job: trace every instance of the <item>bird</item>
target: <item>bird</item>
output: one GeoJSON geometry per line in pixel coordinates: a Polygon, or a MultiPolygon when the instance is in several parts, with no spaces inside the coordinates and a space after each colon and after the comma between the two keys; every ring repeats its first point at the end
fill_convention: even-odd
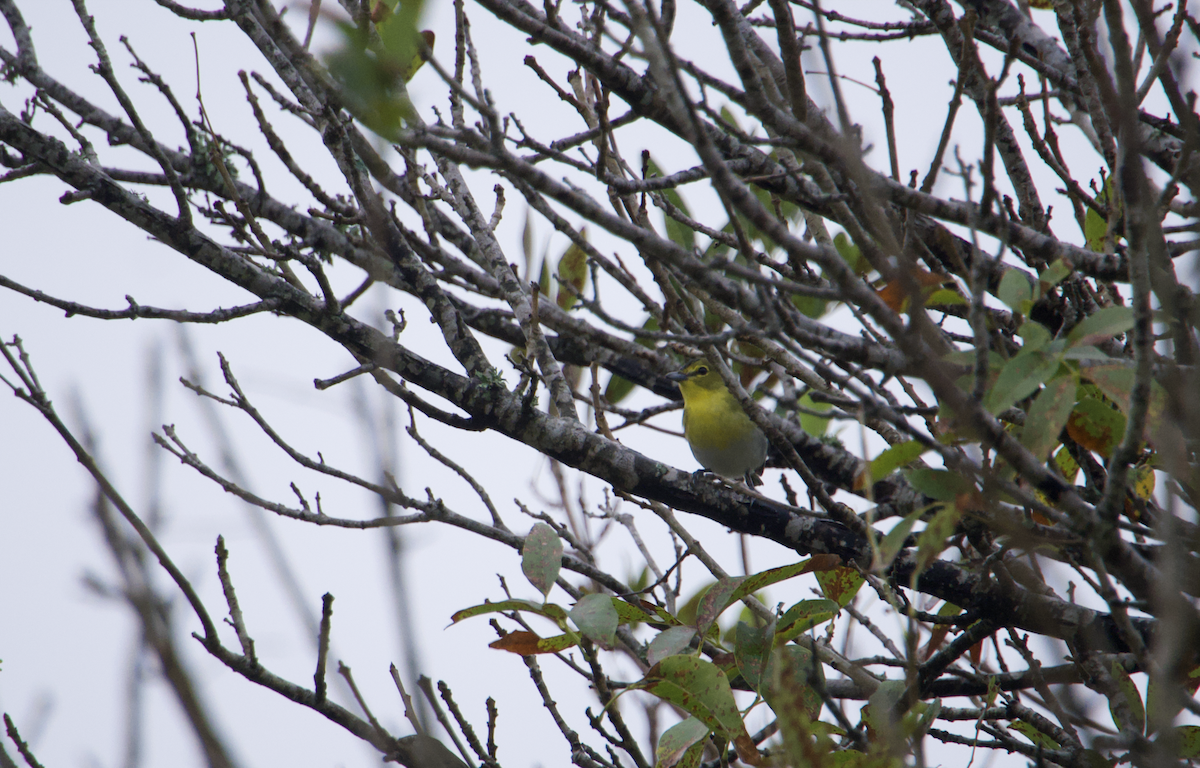
{"type": "Polygon", "coordinates": [[[668,374],[667,378],[678,383],[684,402],[682,421],[686,439],[694,456],[705,469],[727,479],[742,479],[752,486],[761,484],[760,473],[767,457],[768,439],[749,417],[735,396],[729,391],[720,375],[706,359],[698,359],[689,363],[679,371],[668,374]]]}

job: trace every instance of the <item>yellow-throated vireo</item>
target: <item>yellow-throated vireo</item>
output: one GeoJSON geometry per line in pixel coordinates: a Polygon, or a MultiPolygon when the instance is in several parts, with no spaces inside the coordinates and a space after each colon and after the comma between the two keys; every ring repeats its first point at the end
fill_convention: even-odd
{"type": "Polygon", "coordinates": [[[667,378],[677,382],[684,398],[683,425],[686,438],[694,456],[705,469],[728,479],[743,479],[751,485],[762,484],[758,476],[767,456],[768,440],[761,430],[753,423],[733,394],[729,391],[719,373],[707,360],[701,359],[690,363],[678,372],[668,374],[667,378]]]}

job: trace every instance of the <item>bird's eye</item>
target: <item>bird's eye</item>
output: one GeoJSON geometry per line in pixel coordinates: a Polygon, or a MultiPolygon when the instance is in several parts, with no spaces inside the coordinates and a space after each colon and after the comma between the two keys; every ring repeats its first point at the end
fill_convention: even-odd
{"type": "Polygon", "coordinates": [[[696,369],[696,374],[700,376],[706,376],[709,372],[708,367],[702,366],[696,369]]]}

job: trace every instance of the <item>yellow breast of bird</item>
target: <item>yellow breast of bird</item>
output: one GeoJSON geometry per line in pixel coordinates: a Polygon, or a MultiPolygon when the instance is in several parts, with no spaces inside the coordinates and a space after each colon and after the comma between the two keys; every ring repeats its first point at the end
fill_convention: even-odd
{"type": "Polygon", "coordinates": [[[687,398],[683,418],[684,431],[693,454],[704,468],[726,477],[738,477],[761,466],[766,452],[766,438],[745,413],[736,399],[726,391],[702,390],[687,398]]]}

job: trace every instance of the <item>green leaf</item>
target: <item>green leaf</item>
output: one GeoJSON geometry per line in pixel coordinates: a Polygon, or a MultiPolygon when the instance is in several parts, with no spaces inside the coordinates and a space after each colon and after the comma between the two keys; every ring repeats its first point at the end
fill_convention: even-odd
{"type": "Polygon", "coordinates": [[[1073,483],[1079,471],[1080,467],[1065,445],[1054,454],[1053,461],[1060,475],[1069,483],[1073,483]]]}
{"type": "Polygon", "coordinates": [[[575,634],[562,634],[541,639],[538,643],[540,653],[558,653],[568,649],[574,647],[578,644],[578,638],[575,634]]]}
{"type": "MultiPolygon", "coordinates": [[[[726,675],[720,668],[708,661],[689,655],[678,655],[665,658],[650,668],[639,685],[642,689],[683,709],[705,724],[711,731],[736,744],[740,755],[746,747],[749,738],[726,675]]],[[[751,743],[750,750],[756,752],[751,743]]]]}
{"type": "Polygon", "coordinates": [[[823,686],[825,682],[823,667],[808,648],[792,644],[777,647],[771,654],[767,669],[763,676],[765,683],[764,698],[782,722],[803,715],[809,722],[817,719],[823,706],[823,700],[813,685],[823,686]]]}
{"type": "Polygon", "coordinates": [[[694,627],[679,626],[669,628],[656,635],[649,645],[647,652],[647,660],[652,666],[662,660],[670,656],[678,655],[688,648],[692,640],[697,635],[694,627]]]}
{"type": "Polygon", "coordinates": [[[1135,496],[1143,501],[1150,501],[1156,486],[1156,474],[1153,467],[1147,464],[1142,464],[1132,468],[1129,477],[1129,488],[1134,492],[1135,496]]]}
{"type": "MultiPolygon", "coordinates": [[[[988,707],[994,706],[999,693],[999,684],[996,676],[988,676],[988,685],[986,694],[984,699],[988,707]]],[[[941,616],[943,611],[951,608],[958,609],[946,615],[957,615],[961,613],[961,609],[948,603],[943,606],[943,610],[938,612],[941,616]]]]}
{"type": "Polygon", "coordinates": [[[1025,342],[1023,349],[1027,351],[1039,350],[1046,346],[1052,338],[1049,330],[1039,323],[1030,320],[1026,320],[1019,329],[1018,334],[1025,342]]]}
{"type": "Polygon", "coordinates": [[[904,738],[909,739],[918,734],[924,734],[936,719],[941,710],[942,705],[940,699],[936,699],[931,702],[919,701],[913,704],[911,709],[905,714],[901,724],[901,728],[904,738]]]}
{"type": "Polygon", "coordinates": [[[960,294],[956,289],[950,288],[942,288],[934,291],[926,298],[924,304],[928,307],[963,305],[969,304],[967,299],[960,294]]]}
{"type": "Polygon", "coordinates": [[[611,596],[600,594],[591,594],[583,596],[567,615],[585,636],[605,648],[611,648],[615,641],[615,635],[619,618],[611,596]]]}
{"type": "MultiPolygon", "coordinates": [[[[774,584],[811,572],[815,569],[813,557],[790,565],[777,567],[741,578],[740,584],[729,598],[730,603],[740,600],[748,595],[756,593],[774,584]]],[[[833,555],[834,560],[838,559],[833,555]]]]}
{"type": "Polygon", "coordinates": [[[577,645],[579,639],[577,634],[563,634],[549,638],[541,638],[535,633],[523,630],[511,632],[487,645],[488,647],[524,656],[561,652],[577,645]]]}
{"type": "Polygon", "coordinates": [[[554,604],[541,604],[530,601],[512,599],[496,602],[488,602],[461,610],[454,613],[451,618],[452,623],[457,623],[468,618],[491,613],[514,611],[529,612],[557,621],[565,619],[568,613],[559,606],[554,604]]]}
{"type": "Polygon", "coordinates": [[[341,93],[346,107],[369,129],[390,140],[396,139],[402,121],[411,117],[413,108],[403,85],[412,77],[423,62],[419,53],[421,36],[432,47],[433,32],[418,32],[417,26],[424,4],[423,0],[407,0],[402,3],[387,3],[391,12],[385,14],[375,26],[378,36],[377,41],[372,39],[366,31],[348,23],[337,24],[343,38],[326,60],[331,73],[342,85],[341,93]]]}
{"type": "Polygon", "coordinates": [[[817,572],[816,577],[824,596],[837,603],[840,607],[844,607],[851,602],[864,583],[864,577],[856,569],[845,566],[840,566],[829,570],[817,572]]]}
{"type": "Polygon", "coordinates": [[[616,374],[612,374],[609,379],[604,392],[604,397],[607,402],[611,404],[616,405],[631,393],[635,385],[630,381],[616,374]]]}
{"type": "Polygon", "coordinates": [[[1037,351],[1022,351],[1006,363],[985,398],[984,404],[990,413],[998,414],[1037,391],[1042,384],[1055,374],[1061,364],[1061,357],[1037,351]]]}
{"type": "Polygon", "coordinates": [[[1028,277],[1022,272],[1015,268],[1006,270],[1001,279],[997,292],[997,297],[1014,312],[1021,314],[1027,313],[1029,304],[1032,299],[1032,289],[1028,277]]]}
{"type": "MultiPolygon", "coordinates": [[[[969,368],[974,366],[977,353],[973,350],[959,350],[945,354],[942,359],[947,363],[955,365],[969,368]]],[[[1006,359],[993,350],[989,350],[987,354],[989,369],[996,369],[1003,365],[1006,359]]]]}
{"type": "Polygon", "coordinates": [[[778,621],[776,628],[776,645],[780,644],[808,631],[814,627],[831,620],[837,615],[841,608],[840,604],[828,599],[810,599],[800,601],[790,607],[778,621]]]}
{"type": "Polygon", "coordinates": [[[1095,397],[1086,396],[1080,398],[1068,419],[1067,426],[1068,432],[1073,439],[1089,450],[1108,456],[1122,439],[1125,431],[1126,417],[1112,405],[1095,397]]]}
{"type": "Polygon", "coordinates": [[[744,680],[755,690],[761,693],[763,689],[763,677],[772,647],[772,636],[767,627],[758,628],[751,626],[745,622],[739,622],[735,628],[734,637],[734,657],[739,671],[744,680]]]}
{"type": "Polygon", "coordinates": [[[672,768],[676,766],[687,768],[698,764],[703,751],[703,741],[711,731],[703,721],[693,717],[684,720],[672,726],[661,734],[655,753],[655,768],[672,768]]]}
{"type": "Polygon", "coordinates": [[[876,739],[884,743],[899,739],[900,735],[896,729],[896,724],[892,718],[892,713],[904,692],[906,685],[903,680],[894,679],[882,682],[870,696],[868,700],[868,705],[861,710],[863,719],[874,733],[878,735],[876,739]]]}
{"type": "Polygon", "coordinates": [[[1179,743],[1179,757],[1183,759],[1193,759],[1200,758],[1200,726],[1196,725],[1185,725],[1176,727],[1175,730],[1179,743]]]}
{"type": "Polygon", "coordinates": [[[1040,731],[1032,725],[1023,721],[1016,721],[1011,724],[1011,728],[1020,733],[1030,740],[1035,745],[1040,745],[1049,749],[1058,749],[1060,745],[1053,739],[1040,731]]]}
{"type": "MultiPolygon", "coordinates": [[[[794,222],[802,218],[802,213],[798,206],[787,200],[780,198],[757,184],[752,184],[751,189],[762,205],[769,210],[779,210],[784,220],[794,222]]],[[[763,239],[764,244],[769,243],[769,239],[763,239]]]]}
{"type": "Polygon", "coordinates": [[[588,275],[588,259],[585,251],[573,242],[567,249],[559,260],[557,273],[559,284],[556,298],[556,302],[561,309],[568,310],[574,306],[587,283],[588,275]],[[569,290],[563,286],[570,286],[569,290]]]}
{"type": "Polygon", "coordinates": [[[871,482],[886,477],[899,468],[907,465],[915,460],[930,448],[915,440],[904,442],[893,445],[883,451],[869,464],[871,482]]]}
{"type": "Polygon", "coordinates": [[[1072,269],[1061,257],[1049,265],[1038,277],[1037,295],[1035,301],[1045,295],[1055,286],[1071,274],[1072,269]]]}
{"type": "Polygon", "coordinates": [[[534,240],[535,234],[532,208],[526,206],[525,213],[525,218],[522,231],[522,251],[525,261],[525,273],[527,281],[531,273],[534,255],[534,240]]]}
{"type": "Polygon", "coordinates": [[[1114,723],[1119,730],[1124,730],[1131,727],[1139,734],[1144,732],[1146,723],[1145,708],[1138,688],[1122,664],[1115,660],[1111,663],[1110,672],[1119,690],[1128,706],[1128,712],[1131,722],[1126,723],[1121,716],[1122,709],[1113,697],[1109,697],[1109,709],[1114,723]]]}
{"type": "Polygon", "coordinates": [[[719,113],[723,121],[724,121],[734,128],[739,128],[740,126],[739,122],[734,114],[727,104],[721,106],[721,108],[719,113]]]}
{"type": "Polygon", "coordinates": [[[1066,424],[1069,416],[1075,405],[1077,384],[1073,376],[1061,376],[1050,381],[1034,400],[1028,411],[1022,433],[1021,442],[1030,452],[1040,460],[1044,460],[1050,451],[1059,441],[1059,435],[1066,424]]]}
{"type": "Polygon", "coordinates": [[[1195,695],[1196,691],[1200,688],[1200,665],[1195,665],[1189,672],[1186,677],[1186,681],[1183,686],[1188,695],[1195,695]]]}
{"type": "MultiPolygon", "coordinates": [[[[1089,381],[1124,412],[1127,408],[1132,396],[1132,392],[1136,379],[1136,372],[1132,367],[1121,365],[1094,365],[1081,368],[1081,376],[1089,381]]],[[[1150,385],[1151,389],[1147,425],[1147,430],[1154,431],[1164,417],[1167,405],[1167,393],[1164,387],[1155,380],[1151,380],[1150,385]]]]}
{"type": "Polygon", "coordinates": [[[845,262],[859,277],[868,273],[872,270],[869,262],[863,256],[859,247],[852,242],[845,232],[838,232],[833,239],[834,247],[845,262]]]}
{"type": "Polygon", "coordinates": [[[1086,211],[1084,229],[1086,245],[1088,249],[1097,252],[1104,252],[1107,232],[1107,222],[1104,217],[1093,209],[1089,207],[1086,211]]]}
{"type": "MultiPolygon", "coordinates": [[[[810,435],[820,437],[826,434],[830,419],[814,416],[808,413],[800,412],[799,417],[801,428],[810,435]]],[[[824,412],[829,410],[833,407],[828,403],[818,403],[813,401],[809,392],[805,392],[799,400],[799,404],[805,408],[824,412]]]]}
{"type": "MultiPolygon", "coordinates": [[[[642,324],[642,330],[649,332],[656,332],[660,330],[658,319],[650,315],[642,324]]],[[[655,341],[645,336],[638,336],[635,340],[636,343],[646,348],[651,349],[655,349],[655,341]]]]}
{"type": "Polygon", "coordinates": [[[954,534],[958,522],[961,518],[961,513],[955,504],[947,504],[942,506],[919,535],[917,543],[917,568],[914,573],[914,577],[923,570],[945,549],[950,538],[954,534]]]}
{"type": "MultiPolygon", "coordinates": [[[[695,231],[691,228],[664,213],[664,222],[667,235],[669,239],[690,251],[695,247],[695,231]]],[[[686,216],[692,218],[688,206],[676,188],[667,188],[660,193],[670,204],[677,208],[686,216]]],[[[665,176],[653,159],[649,159],[647,169],[651,176],[660,178],[665,176]]]]}
{"type": "Polygon", "coordinates": [[[791,297],[791,302],[801,313],[810,318],[817,319],[826,314],[830,303],[828,300],[812,296],[807,296],[802,294],[794,293],[791,297]]]}
{"type": "Polygon", "coordinates": [[[1108,209],[1108,216],[1102,215],[1089,206],[1085,214],[1084,231],[1086,247],[1094,252],[1107,252],[1107,236],[1109,229],[1109,219],[1119,219],[1122,214],[1119,207],[1110,204],[1114,197],[1113,193],[1114,187],[1112,177],[1108,177],[1096,199],[1097,204],[1108,209]]]}
{"type": "MultiPolygon", "coordinates": [[[[384,48],[396,62],[408,68],[419,50],[417,25],[424,6],[424,0],[406,0],[402,2],[388,3],[393,12],[382,20],[376,27],[384,48]]],[[[404,74],[410,74],[407,68],[404,74]]]]}
{"type": "Polygon", "coordinates": [[[914,488],[925,495],[938,501],[953,501],[959,495],[969,493],[975,490],[974,484],[967,478],[960,474],[941,469],[933,469],[920,468],[907,470],[903,473],[914,488]]]}
{"type": "Polygon", "coordinates": [[[352,24],[342,22],[337,24],[342,36],[340,43],[325,59],[330,72],[340,84],[344,103],[357,119],[371,130],[386,139],[393,140],[397,138],[402,121],[412,114],[412,106],[399,87],[403,83],[402,74],[404,68],[398,59],[377,45],[373,45],[364,31],[352,24]]]}
{"type": "Polygon", "coordinates": [[[695,627],[700,601],[709,588],[710,589],[715,582],[703,585],[677,608],[676,617],[679,623],[695,627]]]}
{"type": "Polygon", "coordinates": [[[533,526],[522,547],[522,571],[531,584],[545,595],[552,589],[560,571],[563,552],[562,542],[552,527],[541,521],[533,526]]]}
{"type": "Polygon", "coordinates": [[[1146,694],[1144,698],[1146,726],[1146,736],[1152,736],[1156,730],[1156,724],[1160,720],[1158,711],[1163,702],[1163,691],[1169,692],[1175,687],[1173,682],[1165,681],[1161,675],[1155,674],[1149,674],[1146,686],[1146,694]]]}
{"type": "Polygon", "coordinates": [[[733,602],[733,596],[746,577],[736,577],[734,578],[721,578],[707,590],[701,598],[698,606],[695,624],[700,634],[704,635],[720,615],[733,602]]]}
{"type": "Polygon", "coordinates": [[[878,548],[876,561],[873,565],[873,571],[883,571],[890,567],[892,562],[902,549],[906,540],[917,520],[926,509],[920,508],[909,514],[898,523],[885,535],[878,548]]]}
{"type": "Polygon", "coordinates": [[[1072,346],[1087,344],[1127,332],[1134,327],[1134,319],[1132,307],[1110,306],[1098,310],[1086,318],[1072,329],[1067,337],[1072,346]]]}
{"type": "MultiPolygon", "coordinates": [[[[611,600],[619,618],[619,623],[624,624],[632,624],[647,623],[654,620],[650,613],[640,607],[633,604],[622,598],[613,597],[611,600]]],[[[645,585],[635,586],[631,584],[635,590],[643,589],[645,585]]],[[[651,605],[647,603],[644,605],[651,605]]]]}
{"type": "Polygon", "coordinates": [[[1117,760],[1107,758],[1099,751],[1092,749],[1086,749],[1079,753],[1080,761],[1080,765],[1084,768],[1115,768],[1117,764],[1117,760]]]}
{"type": "Polygon", "coordinates": [[[1112,359],[1108,354],[1096,347],[1091,345],[1080,345],[1068,348],[1063,354],[1064,360],[1078,360],[1082,361],[1099,360],[1110,360],[1112,359]]]}

